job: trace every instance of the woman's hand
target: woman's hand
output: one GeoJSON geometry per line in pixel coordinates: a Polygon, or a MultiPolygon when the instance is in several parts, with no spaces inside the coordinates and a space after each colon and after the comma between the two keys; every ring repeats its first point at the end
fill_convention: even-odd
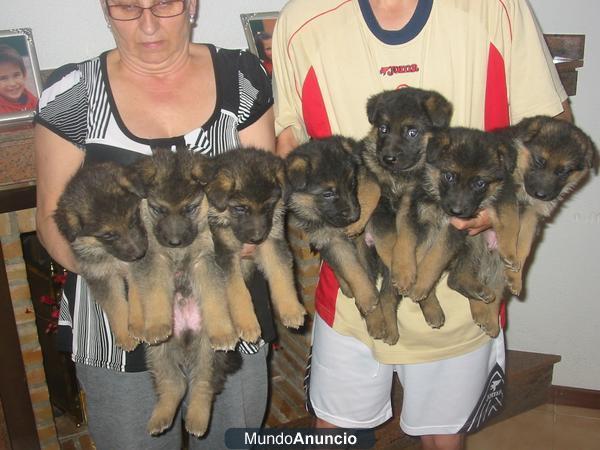
{"type": "Polygon", "coordinates": [[[465,219],[453,218],[449,221],[453,226],[459,230],[467,230],[469,235],[472,236],[476,235],[490,228],[491,228],[491,222],[489,214],[487,210],[483,209],[478,212],[477,216],[472,219],[465,219]]]}

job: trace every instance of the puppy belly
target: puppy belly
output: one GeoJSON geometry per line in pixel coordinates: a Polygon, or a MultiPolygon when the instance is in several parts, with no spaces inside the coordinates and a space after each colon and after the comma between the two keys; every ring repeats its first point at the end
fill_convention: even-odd
{"type": "Polygon", "coordinates": [[[188,330],[195,332],[200,330],[202,321],[200,311],[197,303],[193,297],[191,296],[184,297],[180,292],[175,293],[174,310],[174,323],[173,328],[175,337],[181,337],[184,332],[188,330]]]}

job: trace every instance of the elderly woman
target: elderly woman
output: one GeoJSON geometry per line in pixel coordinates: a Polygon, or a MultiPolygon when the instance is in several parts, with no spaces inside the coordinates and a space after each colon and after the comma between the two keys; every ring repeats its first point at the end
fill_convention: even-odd
{"type": "MultiPolygon", "coordinates": [[[[52,217],[59,198],[71,176],[88,161],[111,160],[126,164],[151,153],[152,144],[173,145],[185,142],[193,149],[207,155],[216,155],[241,144],[273,150],[275,145],[270,82],[257,58],[249,53],[190,43],[198,0],[101,0],[102,7],[117,47],[90,60],[60,67],[51,77],[41,98],[35,131],[37,178],[37,226],[39,237],[51,256],[66,268],[76,273],[77,266],[67,243],[59,233],[52,217]]],[[[151,378],[145,367],[143,345],[129,353],[117,347],[102,312],[90,297],[84,280],[73,277],[66,287],[60,314],[61,338],[69,331],[68,343],[81,385],[86,394],[90,432],[98,449],[176,449],[181,447],[181,433],[178,424],[159,437],[150,437],[145,429],[155,401],[151,378]]],[[[209,433],[203,440],[191,439],[190,448],[223,449],[223,434],[228,427],[260,427],[266,406],[268,379],[266,365],[267,346],[241,343],[239,349],[244,359],[242,369],[228,379],[225,389],[216,399],[209,433]]],[[[267,305],[268,299],[264,280],[256,280],[251,289],[258,315],[269,319],[261,322],[264,340],[268,340],[273,332],[267,305]]]]}

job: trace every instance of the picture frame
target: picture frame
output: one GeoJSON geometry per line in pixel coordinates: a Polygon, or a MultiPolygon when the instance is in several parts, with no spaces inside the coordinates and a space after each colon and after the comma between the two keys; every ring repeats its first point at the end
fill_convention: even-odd
{"type": "Polygon", "coordinates": [[[22,123],[32,122],[36,112],[38,100],[42,91],[42,82],[31,28],[20,28],[18,29],[0,30],[0,127],[22,123]]]}
{"type": "Polygon", "coordinates": [[[269,76],[271,76],[272,69],[271,54],[271,46],[273,30],[275,26],[279,13],[275,11],[269,12],[262,12],[242,14],[240,15],[249,51],[259,58],[269,76]]]}

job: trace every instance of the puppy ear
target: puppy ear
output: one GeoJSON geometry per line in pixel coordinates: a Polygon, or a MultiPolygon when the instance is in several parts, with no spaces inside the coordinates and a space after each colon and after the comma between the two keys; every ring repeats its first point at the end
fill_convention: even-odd
{"type": "Polygon", "coordinates": [[[515,126],[515,136],[519,139],[525,144],[531,142],[538,134],[542,128],[545,119],[549,118],[542,116],[534,116],[536,117],[525,118],[515,126]]]}
{"type": "Polygon", "coordinates": [[[451,144],[451,140],[449,132],[445,130],[439,130],[434,132],[428,141],[426,152],[426,162],[430,164],[435,163],[439,159],[442,152],[449,148],[451,144]]]}
{"type": "Polygon", "coordinates": [[[206,186],[210,180],[214,177],[214,161],[213,159],[199,153],[193,155],[191,175],[192,179],[193,180],[198,183],[202,186],[206,186]]]}
{"type": "Polygon", "coordinates": [[[571,139],[575,142],[581,147],[584,158],[585,164],[588,169],[591,169],[595,167],[597,161],[598,155],[597,149],[590,137],[579,128],[572,124],[571,139]]]}
{"type": "Polygon", "coordinates": [[[53,216],[55,222],[62,235],[66,238],[68,242],[73,242],[81,231],[83,226],[81,218],[75,211],[69,211],[59,205],[53,216]]]}
{"type": "Polygon", "coordinates": [[[451,103],[447,101],[445,97],[438,93],[433,91],[430,91],[424,101],[423,106],[435,127],[444,128],[449,127],[453,112],[453,108],[451,103]]]}
{"type": "Polygon", "coordinates": [[[517,151],[515,147],[511,143],[503,141],[497,145],[497,150],[500,161],[504,168],[508,173],[513,173],[516,167],[517,159],[517,151]]]}
{"type": "Polygon", "coordinates": [[[207,184],[205,191],[209,203],[222,212],[227,208],[227,204],[229,197],[235,186],[234,178],[228,169],[222,169],[215,175],[214,179],[207,184]]]}
{"type": "Polygon", "coordinates": [[[382,104],[383,93],[380,93],[370,97],[367,102],[367,108],[366,106],[367,113],[367,117],[370,124],[374,124],[377,117],[382,104]]]}
{"type": "Polygon", "coordinates": [[[307,185],[311,170],[310,162],[302,156],[292,154],[286,160],[286,170],[287,178],[294,190],[303,190],[307,185]]]}
{"type": "Polygon", "coordinates": [[[131,165],[128,170],[132,175],[132,181],[139,189],[143,197],[146,197],[148,189],[153,183],[157,175],[157,168],[152,156],[144,156],[131,165]]]}
{"type": "Polygon", "coordinates": [[[132,165],[124,168],[116,173],[117,183],[127,192],[129,192],[141,198],[147,197],[147,186],[142,177],[142,173],[138,170],[136,166],[132,165]]]}

